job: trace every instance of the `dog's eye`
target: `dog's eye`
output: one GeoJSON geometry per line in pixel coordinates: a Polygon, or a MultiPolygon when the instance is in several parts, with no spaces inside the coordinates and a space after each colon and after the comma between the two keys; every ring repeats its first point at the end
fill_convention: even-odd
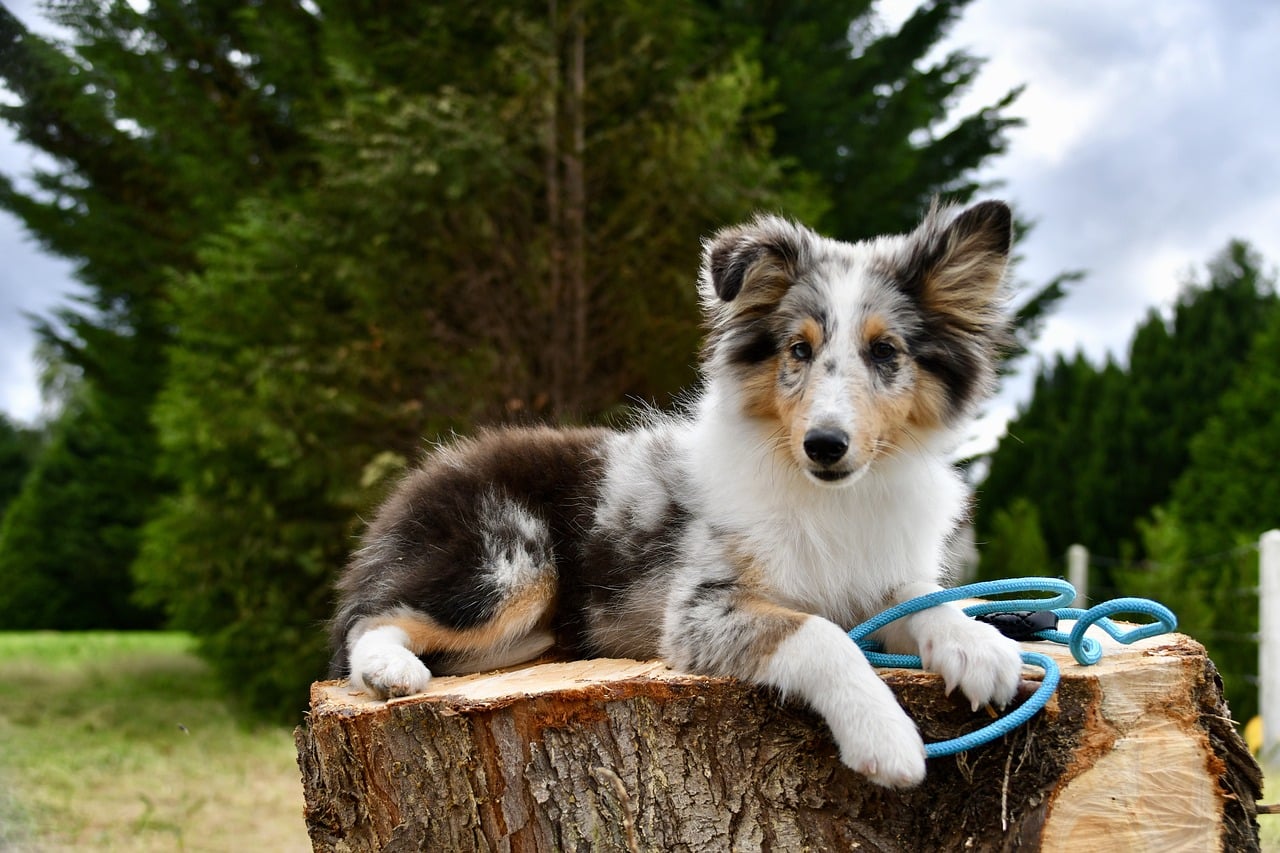
{"type": "Polygon", "coordinates": [[[813,350],[811,345],[805,341],[798,341],[791,346],[790,353],[796,360],[803,362],[811,361],[813,357],[813,350]]]}
{"type": "Polygon", "coordinates": [[[872,361],[879,364],[883,364],[891,361],[896,357],[898,350],[892,343],[884,340],[879,340],[872,343],[869,350],[872,361]]]}

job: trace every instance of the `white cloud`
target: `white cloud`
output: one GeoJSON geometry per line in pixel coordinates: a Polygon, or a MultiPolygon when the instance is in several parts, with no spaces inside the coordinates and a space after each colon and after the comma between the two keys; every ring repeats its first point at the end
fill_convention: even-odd
{"type": "MultiPolygon", "coordinates": [[[[1020,249],[1025,258],[1019,277],[1037,283],[1069,268],[1088,271],[1046,325],[1034,351],[1040,359],[1081,349],[1095,360],[1124,354],[1135,326],[1153,308],[1167,308],[1191,272],[1198,270],[1233,237],[1250,240],[1273,265],[1280,255],[1280,121],[1273,104],[1280,85],[1280,4],[1259,1],[1219,4],[1183,0],[1102,2],[977,0],[966,11],[941,51],[961,48],[990,59],[971,93],[958,106],[964,112],[992,103],[1015,85],[1027,84],[1012,113],[1025,117],[1027,125],[1010,133],[1010,150],[983,174],[1005,182],[1000,192],[1016,204],[1022,216],[1039,223],[1020,249]]],[[[983,427],[984,434],[998,434],[1001,421],[1030,390],[1028,375],[1008,383],[983,427]]],[[[914,3],[889,3],[901,20],[914,3]]]]}

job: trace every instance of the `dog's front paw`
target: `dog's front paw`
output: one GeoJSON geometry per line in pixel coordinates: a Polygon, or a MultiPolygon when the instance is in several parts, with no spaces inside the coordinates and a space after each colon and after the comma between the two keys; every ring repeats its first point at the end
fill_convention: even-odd
{"type": "Polygon", "coordinates": [[[916,726],[896,704],[888,708],[851,709],[848,715],[834,715],[828,722],[838,746],[841,762],[877,785],[890,788],[903,788],[916,786],[924,780],[926,774],[924,745],[916,726]]]}
{"type": "Polygon", "coordinates": [[[969,700],[974,711],[988,703],[1004,708],[1014,697],[1021,678],[1022,664],[1019,645],[989,625],[966,619],[942,625],[931,631],[920,641],[920,654],[924,668],[942,676],[948,694],[958,687],[969,700]]]}

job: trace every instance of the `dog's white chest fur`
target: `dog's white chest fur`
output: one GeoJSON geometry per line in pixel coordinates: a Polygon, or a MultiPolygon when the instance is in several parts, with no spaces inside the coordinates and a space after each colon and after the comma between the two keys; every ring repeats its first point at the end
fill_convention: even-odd
{"type": "Polygon", "coordinates": [[[740,536],[765,574],[761,579],[782,601],[849,627],[881,610],[889,593],[907,583],[939,580],[938,575],[947,565],[947,541],[964,509],[967,492],[959,476],[934,447],[900,453],[881,461],[856,482],[841,488],[818,488],[801,473],[778,458],[761,426],[739,418],[717,416],[717,389],[711,388],[693,428],[679,441],[699,503],[698,510],[711,527],[740,536]]]}

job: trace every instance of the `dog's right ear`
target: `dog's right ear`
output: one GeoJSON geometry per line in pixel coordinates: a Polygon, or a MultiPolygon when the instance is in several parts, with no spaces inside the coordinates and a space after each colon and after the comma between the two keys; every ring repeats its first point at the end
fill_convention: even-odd
{"type": "Polygon", "coordinates": [[[701,278],[704,288],[708,287],[723,302],[732,302],[745,290],[757,292],[766,299],[781,296],[794,280],[795,273],[801,264],[807,242],[805,229],[777,216],[763,215],[748,223],[723,229],[704,244],[701,278]]]}

